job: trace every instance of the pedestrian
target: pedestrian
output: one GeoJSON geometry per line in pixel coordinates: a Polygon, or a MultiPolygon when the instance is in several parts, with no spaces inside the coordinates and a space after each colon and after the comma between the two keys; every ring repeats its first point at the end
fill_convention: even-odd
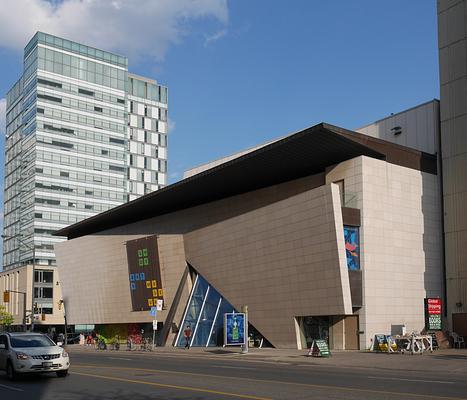
{"type": "Polygon", "coordinates": [[[186,343],[185,345],[185,349],[189,349],[190,347],[190,342],[192,333],[191,326],[189,325],[187,325],[183,332],[185,339],[186,343]]]}
{"type": "Polygon", "coordinates": [[[57,344],[60,346],[64,345],[64,335],[63,333],[59,333],[58,335],[58,339],[56,340],[58,340],[57,344]]]}
{"type": "Polygon", "coordinates": [[[85,337],[83,333],[80,333],[79,338],[79,345],[84,346],[85,342],[85,337]]]}

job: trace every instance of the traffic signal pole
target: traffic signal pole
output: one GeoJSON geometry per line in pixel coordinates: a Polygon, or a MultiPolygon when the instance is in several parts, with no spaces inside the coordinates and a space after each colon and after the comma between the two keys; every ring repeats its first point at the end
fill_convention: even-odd
{"type": "Polygon", "coordinates": [[[9,290],[5,290],[4,297],[4,301],[5,303],[9,302],[9,295],[8,297],[8,301],[5,301],[6,297],[6,293],[15,293],[22,294],[23,296],[23,328],[25,333],[27,330],[27,321],[26,300],[26,296],[27,296],[26,292],[17,291],[11,290],[7,289],[9,290]]]}

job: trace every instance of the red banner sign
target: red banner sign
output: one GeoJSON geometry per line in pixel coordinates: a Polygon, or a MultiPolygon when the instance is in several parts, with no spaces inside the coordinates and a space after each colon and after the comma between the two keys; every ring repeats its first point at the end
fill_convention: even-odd
{"type": "Polygon", "coordinates": [[[441,314],[441,299],[437,298],[428,298],[427,301],[427,311],[429,315],[432,315],[441,314]]]}
{"type": "Polygon", "coordinates": [[[442,316],[441,318],[442,310],[442,302],[440,298],[425,298],[425,327],[427,331],[442,330],[442,316]]]}

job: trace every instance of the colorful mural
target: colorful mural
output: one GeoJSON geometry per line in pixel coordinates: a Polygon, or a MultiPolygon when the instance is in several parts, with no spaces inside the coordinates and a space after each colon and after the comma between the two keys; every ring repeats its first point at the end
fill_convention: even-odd
{"type": "Polygon", "coordinates": [[[345,245],[347,260],[347,265],[349,270],[360,270],[360,250],[359,231],[359,227],[349,226],[344,226],[344,233],[345,245]]]}

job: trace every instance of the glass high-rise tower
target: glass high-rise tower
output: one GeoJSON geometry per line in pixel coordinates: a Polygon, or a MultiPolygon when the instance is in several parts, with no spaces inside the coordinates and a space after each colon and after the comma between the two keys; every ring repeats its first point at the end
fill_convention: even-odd
{"type": "Polygon", "coordinates": [[[167,88],[150,79],[128,73],[128,58],[47,34],[38,32],[24,48],[24,73],[7,94],[5,161],[3,267],[8,269],[34,261],[36,265],[55,265],[54,243],[63,239],[51,235],[57,230],[160,188],[167,184],[167,88]]]}

